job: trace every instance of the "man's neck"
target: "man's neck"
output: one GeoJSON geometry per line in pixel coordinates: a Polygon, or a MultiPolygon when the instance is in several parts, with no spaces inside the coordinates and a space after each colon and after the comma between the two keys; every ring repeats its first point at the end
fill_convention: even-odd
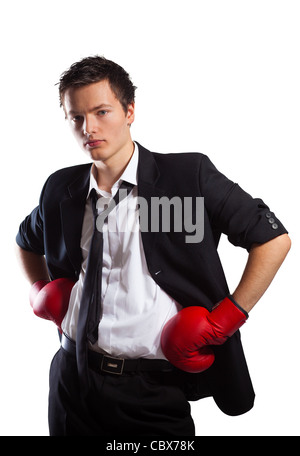
{"type": "Polygon", "coordinates": [[[133,154],[135,146],[132,140],[124,149],[117,154],[111,160],[103,161],[95,161],[93,167],[92,171],[97,182],[99,189],[112,193],[111,192],[112,187],[116,181],[120,178],[128,164],[133,154]]]}

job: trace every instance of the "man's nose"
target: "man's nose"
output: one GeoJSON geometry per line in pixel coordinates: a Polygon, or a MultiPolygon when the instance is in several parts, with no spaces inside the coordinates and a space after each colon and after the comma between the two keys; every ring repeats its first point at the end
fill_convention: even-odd
{"type": "Polygon", "coordinates": [[[94,117],[87,116],[84,121],[83,126],[83,131],[84,135],[88,135],[89,136],[96,133],[97,131],[97,127],[96,120],[92,118],[94,117]]]}

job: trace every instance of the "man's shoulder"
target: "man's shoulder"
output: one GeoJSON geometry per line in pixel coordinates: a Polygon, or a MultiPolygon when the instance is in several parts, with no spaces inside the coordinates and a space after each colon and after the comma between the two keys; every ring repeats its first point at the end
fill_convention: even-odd
{"type": "Polygon", "coordinates": [[[183,165],[188,166],[196,166],[209,157],[201,152],[166,152],[150,151],[144,148],[143,149],[148,153],[150,153],[158,165],[175,166],[179,166],[179,167],[183,165]]]}
{"type": "Polygon", "coordinates": [[[175,164],[188,163],[192,164],[199,163],[207,156],[200,152],[174,152],[168,153],[156,152],[152,152],[156,160],[162,163],[169,163],[173,162],[175,164]]]}
{"type": "Polygon", "coordinates": [[[198,176],[202,167],[206,167],[208,156],[200,152],[177,152],[169,153],[153,152],[153,156],[157,166],[161,173],[167,172],[168,173],[181,176],[184,175],[187,177],[190,176],[198,176]]]}
{"type": "Polygon", "coordinates": [[[69,195],[70,188],[76,188],[83,189],[87,183],[90,175],[91,163],[76,165],[68,167],[62,168],[53,172],[48,178],[44,186],[43,192],[43,196],[48,195],[53,198],[56,194],[59,197],[63,197],[63,195],[69,195]]]}
{"type": "Polygon", "coordinates": [[[179,161],[184,160],[189,160],[194,161],[201,160],[202,157],[206,155],[200,152],[183,151],[173,152],[168,152],[152,151],[154,152],[150,152],[158,159],[167,160],[175,160],[179,161]]]}
{"type": "Polygon", "coordinates": [[[68,182],[85,175],[85,174],[89,173],[92,164],[91,163],[87,163],[85,164],[75,165],[59,169],[50,174],[48,180],[57,181],[65,180],[64,181],[64,182],[68,182]]]}

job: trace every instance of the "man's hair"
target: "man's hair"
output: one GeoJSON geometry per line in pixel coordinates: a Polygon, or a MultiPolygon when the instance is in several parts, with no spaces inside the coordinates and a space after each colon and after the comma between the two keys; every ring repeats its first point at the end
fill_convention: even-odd
{"type": "Polygon", "coordinates": [[[61,75],[59,83],[59,90],[60,106],[63,106],[64,95],[67,89],[77,87],[81,87],[104,80],[108,81],[114,94],[121,104],[126,114],[127,113],[129,104],[133,103],[135,99],[135,92],[136,88],[133,84],[128,73],[118,64],[103,57],[95,55],[95,56],[88,57],[71,65],[72,66],[61,75]]]}

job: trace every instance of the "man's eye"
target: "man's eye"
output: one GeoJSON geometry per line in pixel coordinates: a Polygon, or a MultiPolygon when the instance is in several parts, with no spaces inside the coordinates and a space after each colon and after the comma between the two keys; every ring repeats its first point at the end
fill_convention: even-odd
{"type": "Polygon", "coordinates": [[[99,112],[98,110],[98,115],[103,116],[105,116],[106,115],[108,111],[104,110],[100,110],[99,112]]]}
{"type": "Polygon", "coordinates": [[[75,123],[79,123],[82,119],[82,117],[80,116],[74,116],[72,119],[73,122],[75,123]]]}

